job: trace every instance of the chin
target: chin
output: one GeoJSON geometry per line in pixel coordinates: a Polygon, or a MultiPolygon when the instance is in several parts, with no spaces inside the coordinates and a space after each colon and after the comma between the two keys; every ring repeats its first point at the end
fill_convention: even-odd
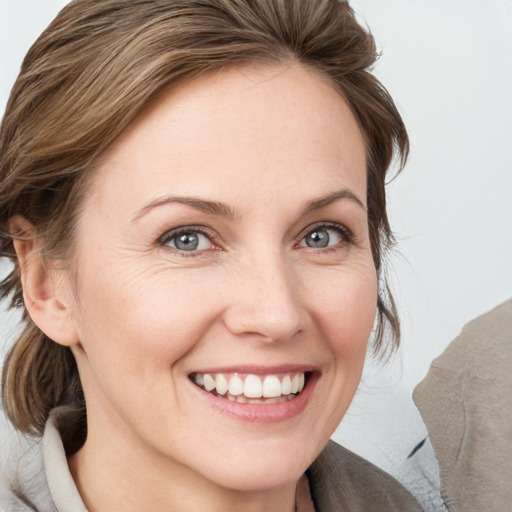
{"type": "Polygon", "coordinates": [[[282,488],[291,485],[295,485],[309,465],[302,462],[294,452],[285,454],[276,454],[272,456],[262,456],[249,458],[235,466],[229,466],[219,469],[216,475],[216,483],[226,488],[242,492],[250,492],[267,491],[282,488]]]}
{"type": "Polygon", "coordinates": [[[323,445],[316,451],[307,436],[301,439],[295,438],[277,439],[263,439],[231,444],[221,456],[217,455],[211,462],[205,460],[202,466],[205,476],[222,487],[242,492],[256,492],[281,488],[295,484],[313,461],[321,450],[323,445]]]}

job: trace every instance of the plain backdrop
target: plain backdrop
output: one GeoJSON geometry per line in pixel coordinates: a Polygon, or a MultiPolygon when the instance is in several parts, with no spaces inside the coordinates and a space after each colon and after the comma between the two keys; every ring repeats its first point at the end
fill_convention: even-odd
{"type": "MultiPolygon", "coordinates": [[[[394,97],[409,129],[412,145],[410,160],[404,172],[390,184],[388,191],[391,220],[399,241],[398,252],[390,259],[390,271],[403,325],[403,346],[392,362],[384,366],[369,360],[354,403],[333,438],[395,474],[415,444],[425,436],[425,429],[411,399],[412,389],[425,375],[431,362],[458,333],[464,324],[512,295],[512,0],[353,0],[352,5],[364,23],[370,27],[383,54],[375,71],[394,97]]],[[[23,57],[32,42],[66,2],[62,0],[0,0],[0,113],[3,109],[23,57]]],[[[18,316],[6,313],[4,304],[0,314],[0,356],[14,339],[18,316]]],[[[7,263],[1,262],[0,273],[7,272],[7,263]]]]}

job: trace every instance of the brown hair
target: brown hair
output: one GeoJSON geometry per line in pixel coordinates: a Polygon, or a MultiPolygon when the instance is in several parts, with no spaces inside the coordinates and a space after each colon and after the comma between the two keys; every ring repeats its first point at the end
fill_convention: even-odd
{"type": "MultiPolygon", "coordinates": [[[[167,88],[221,67],[253,62],[289,64],[299,62],[328,77],[338,88],[350,106],[361,128],[366,143],[368,184],[367,197],[371,246],[380,284],[373,349],[382,355],[389,346],[398,346],[399,324],[396,310],[382,272],[384,252],[394,242],[386,213],[385,178],[394,155],[404,164],[408,153],[408,137],[401,118],[389,94],[370,72],[377,56],[373,37],[358,25],[349,4],[335,0],[75,0],[65,7],[29,50],[10,96],[0,133],[0,253],[16,261],[11,234],[7,230],[7,220],[18,213],[34,225],[45,242],[43,255],[49,259],[66,261],[72,252],[74,227],[85,190],[86,179],[98,157],[136,116],[147,103],[167,88]],[[386,346],[383,341],[386,324],[391,328],[395,344],[386,346]]],[[[25,328],[7,356],[2,374],[2,398],[6,413],[16,428],[27,433],[41,433],[50,410],[57,405],[68,404],[83,405],[83,396],[75,362],[71,351],[47,338],[24,312],[25,328]]],[[[0,297],[11,297],[11,306],[24,308],[19,266],[0,284],[0,297]]]]}

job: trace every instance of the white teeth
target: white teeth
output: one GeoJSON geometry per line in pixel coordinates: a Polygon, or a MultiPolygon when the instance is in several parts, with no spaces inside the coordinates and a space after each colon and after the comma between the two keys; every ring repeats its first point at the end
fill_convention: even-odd
{"type": "Polygon", "coordinates": [[[279,379],[275,376],[266,376],[263,382],[263,397],[268,398],[273,398],[281,396],[282,392],[281,391],[281,383],[279,379]]]}
{"type": "Polygon", "coordinates": [[[297,374],[296,376],[295,374],[291,381],[291,388],[292,386],[291,392],[294,393],[298,393],[299,387],[299,375],[297,374]]]}
{"type": "Polygon", "coordinates": [[[264,378],[254,374],[245,375],[245,379],[238,374],[224,374],[220,373],[214,374],[204,374],[196,373],[191,376],[192,381],[197,385],[204,388],[207,392],[213,392],[230,400],[242,403],[258,403],[267,404],[278,403],[292,399],[305,388],[305,373],[294,374],[292,378],[290,373],[281,377],[281,378],[276,375],[268,375],[264,378]]]}
{"type": "Polygon", "coordinates": [[[229,384],[229,393],[234,396],[237,396],[243,394],[244,390],[244,385],[243,381],[239,377],[235,375],[230,379],[229,384]]]}
{"type": "Polygon", "coordinates": [[[305,376],[302,372],[299,377],[299,386],[298,390],[299,394],[303,389],[305,384],[305,376]]]}
{"type": "Polygon", "coordinates": [[[250,374],[245,378],[244,389],[244,395],[249,398],[261,398],[263,394],[263,389],[261,381],[259,377],[255,375],[250,374]]]}
{"type": "Polygon", "coordinates": [[[220,395],[224,395],[228,390],[229,385],[227,380],[224,376],[223,374],[217,374],[216,377],[215,381],[217,393],[220,395]]]}
{"type": "Polygon", "coordinates": [[[283,395],[287,395],[291,394],[292,390],[292,383],[290,378],[287,374],[283,379],[282,383],[281,384],[281,390],[283,395]]]}
{"type": "Polygon", "coordinates": [[[206,373],[203,377],[203,384],[207,392],[208,391],[212,391],[216,386],[216,385],[215,381],[211,375],[207,374],[206,373]]]}

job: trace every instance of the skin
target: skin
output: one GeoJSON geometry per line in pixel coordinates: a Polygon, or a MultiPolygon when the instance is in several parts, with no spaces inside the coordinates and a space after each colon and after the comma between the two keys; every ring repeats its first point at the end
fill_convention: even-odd
{"type": "Polygon", "coordinates": [[[55,341],[73,347],[87,400],[88,438],[82,449],[68,463],[88,510],[215,511],[294,511],[296,483],[327,442],[349,406],[360,379],[377,301],[376,275],[369,242],[366,207],[366,164],[363,138],[349,107],[333,86],[315,72],[301,66],[265,67],[255,65],[212,73],[167,92],[146,108],[102,158],[93,175],[79,222],[73,276],[52,269],[36,280],[37,266],[25,241],[16,243],[19,254],[25,254],[26,299],[33,318],[55,341]],[[304,410],[289,419],[269,423],[243,420],[213,408],[200,398],[188,375],[203,368],[249,366],[310,365],[318,379],[304,410]],[[194,253],[177,250],[166,233],[183,226],[208,228],[194,253]],[[219,215],[182,202],[153,203],[169,196],[222,202],[233,216],[219,215]],[[308,234],[316,229],[326,229],[331,241],[326,248],[308,247],[308,234]],[[322,206],[318,200],[342,191],[339,197],[322,206]],[[317,209],[304,209],[315,200],[317,209]]]}

